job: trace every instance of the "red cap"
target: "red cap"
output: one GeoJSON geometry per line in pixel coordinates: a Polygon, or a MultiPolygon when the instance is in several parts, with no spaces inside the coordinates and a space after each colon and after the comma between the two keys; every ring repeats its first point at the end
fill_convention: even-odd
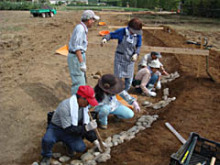
{"type": "Polygon", "coordinates": [[[95,94],[93,88],[87,85],[83,86],[80,86],[78,89],[77,94],[86,99],[87,99],[87,100],[91,106],[95,106],[99,104],[98,103],[96,99],[95,98],[95,94]]]}

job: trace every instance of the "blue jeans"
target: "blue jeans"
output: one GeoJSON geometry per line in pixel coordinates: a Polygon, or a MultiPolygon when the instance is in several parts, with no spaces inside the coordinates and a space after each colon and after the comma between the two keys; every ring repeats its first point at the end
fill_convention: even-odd
{"type": "Polygon", "coordinates": [[[152,76],[151,74],[151,77],[147,85],[145,86],[148,87],[149,87],[150,84],[153,85],[156,83],[159,77],[157,74],[153,74],[152,76]]]}
{"type": "MultiPolygon", "coordinates": [[[[158,80],[159,76],[155,74],[154,74],[152,75],[151,76],[151,77],[147,85],[146,84],[146,89],[147,87],[150,91],[154,85],[158,80]]],[[[142,93],[142,89],[139,87],[140,88],[135,88],[135,91],[140,94],[142,93]]],[[[158,85],[160,85],[159,83],[158,85]]]]}
{"type": "Polygon", "coordinates": [[[45,157],[52,157],[52,151],[53,145],[57,142],[61,141],[65,143],[72,151],[79,152],[84,152],[86,148],[86,146],[84,142],[83,143],[83,138],[80,136],[75,136],[71,134],[66,133],[66,131],[64,131],[64,129],[58,127],[52,124],[49,124],[46,132],[42,140],[42,148],[41,155],[45,157]]]}
{"type": "Polygon", "coordinates": [[[133,77],[131,78],[125,78],[125,89],[127,92],[130,88],[132,83],[133,77]]]}
{"type": "Polygon", "coordinates": [[[107,125],[108,123],[108,116],[109,114],[113,114],[117,116],[118,118],[123,119],[129,119],[133,117],[134,116],[134,112],[132,110],[125,106],[120,104],[115,110],[111,112],[111,107],[109,105],[105,104],[103,105],[98,105],[95,109],[96,113],[97,111],[99,116],[99,121],[101,125],[107,125]]]}
{"type": "MultiPolygon", "coordinates": [[[[80,64],[76,55],[76,54],[69,53],[68,56],[67,60],[69,69],[70,75],[72,81],[71,92],[72,95],[77,93],[78,88],[82,85],[86,85],[85,74],[85,73],[80,70],[80,64]]],[[[86,57],[85,53],[82,53],[82,56],[85,63],[86,61],[86,57]]]]}

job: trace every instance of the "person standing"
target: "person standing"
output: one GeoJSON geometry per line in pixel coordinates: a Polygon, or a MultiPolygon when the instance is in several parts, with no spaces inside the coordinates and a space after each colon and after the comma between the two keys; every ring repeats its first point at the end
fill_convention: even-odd
{"type": "Polygon", "coordinates": [[[102,41],[101,42],[101,46],[102,46],[108,41],[112,39],[117,39],[118,41],[118,45],[116,49],[114,63],[114,75],[120,79],[124,78],[125,80],[125,90],[128,91],[131,85],[133,77],[134,72],[134,68],[135,60],[136,62],[139,55],[142,42],[142,23],[138,18],[134,18],[129,21],[128,26],[129,27],[123,28],[117,29],[117,30],[103,37],[102,41]]]}
{"type": "Polygon", "coordinates": [[[77,93],[73,95],[69,98],[62,101],[53,113],[51,121],[49,121],[46,133],[42,139],[42,152],[41,150],[42,159],[40,165],[50,165],[50,159],[52,156],[52,151],[53,145],[57,142],[61,141],[67,146],[68,150],[68,154],[74,156],[73,153],[76,152],[85,152],[86,146],[82,139],[86,138],[89,141],[93,143],[100,149],[100,144],[95,133],[94,129],[98,128],[95,120],[90,121],[89,114],[88,115],[89,108],[88,110],[88,105],[94,106],[98,105],[98,103],[94,96],[95,94],[93,88],[87,85],[79,87],[77,93]]]}
{"type": "Polygon", "coordinates": [[[91,10],[85,10],[82,15],[81,18],[81,23],[77,25],[73,31],[72,35],[69,42],[69,46],[68,60],[67,58],[69,70],[72,82],[71,93],[71,94],[75,94],[77,92],[78,88],[80,85],[84,85],[86,84],[85,73],[87,68],[86,65],[86,55],[85,53],[87,49],[88,42],[88,38],[87,36],[88,32],[88,28],[91,28],[95,20],[99,20],[99,16],[95,15],[95,13],[91,10]]]}

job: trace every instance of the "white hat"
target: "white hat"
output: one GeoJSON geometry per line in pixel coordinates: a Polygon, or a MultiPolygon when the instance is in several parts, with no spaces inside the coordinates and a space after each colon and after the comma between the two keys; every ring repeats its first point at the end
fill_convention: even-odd
{"type": "Polygon", "coordinates": [[[99,16],[95,15],[95,13],[91,10],[85,10],[82,15],[81,18],[81,20],[86,20],[93,19],[98,20],[101,18],[99,16]]]}
{"type": "Polygon", "coordinates": [[[157,60],[152,60],[150,64],[148,65],[153,68],[158,68],[159,69],[161,65],[161,63],[157,60]]]}
{"type": "Polygon", "coordinates": [[[147,66],[147,64],[148,63],[144,62],[139,65],[143,67],[147,66]]]}

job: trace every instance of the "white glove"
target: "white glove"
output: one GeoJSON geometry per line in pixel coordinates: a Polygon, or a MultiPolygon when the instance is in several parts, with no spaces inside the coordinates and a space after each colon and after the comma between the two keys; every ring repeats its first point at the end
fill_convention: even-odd
{"type": "Polygon", "coordinates": [[[137,62],[138,55],[137,54],[133,54],[131,58],[131,61],[135,62],[136,60],[137,62]]]}
{"type": "Polygon", "coordinates": [[[139,105],[137,101],[134,101],[132,105],[133,105],[133,107],[136,112],[140,112],[141,110],[139,105]]]}
{"type": "MultiPolygon", "coordinates": [[[[104,152],[103,151],[101,148],[100,144],[98,140],[96,140],[95,139],[94,144],[98,149],[100,152],[104,152]]],[[[106,149],[107,147],[106,143],[102,142],[103,145],[106,149]]]]}
{"type": "Polygon", "coordinates": [[[80,69],[82,72],[86,72],[86,70],[87,68],[85,63],[83,62],[81,62],[80,65],[80,69]]]}
{"type": "Polygon", "coordinates": [[[92,121],[88,123],[85,127],[86,131],[90,131],[96,129],[97,128],[97,124],[96,120],[92,120],[92,121]]]}
{"type": "Polygon", "coordinates": [[[105,39],[102,39],[101,44],[102,47],[106,42],[107,44],[107,39],[103,38],[105,39]]]}
{"type": "Polygon", "coordinates": [[[155,97],[157,95],[156,92],[150,91],[148,92],[148,96],[153,97],[155,97]]]}

